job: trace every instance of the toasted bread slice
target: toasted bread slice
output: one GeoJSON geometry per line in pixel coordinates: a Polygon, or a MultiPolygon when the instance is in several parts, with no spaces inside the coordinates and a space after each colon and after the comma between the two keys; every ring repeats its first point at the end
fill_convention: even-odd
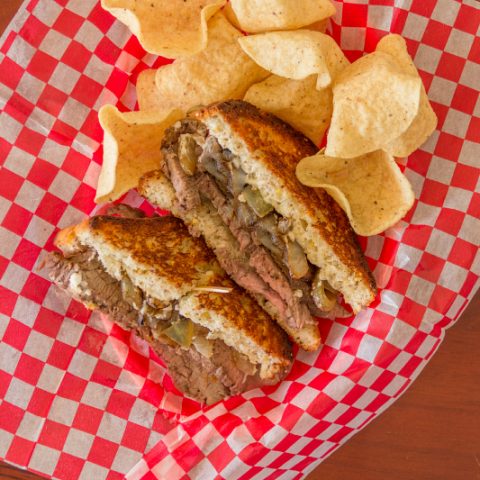
{"type": "MultiPolygon", "coordinates": [[[[174,189],[171,183],[161,171],[154,171],[147,174],[142,178],[138,187],[139,193],[159,208],[171,211],[173,215],[182,219],[188,227],[193,236],[202,236],[207,244],[215,253],[222,249],[227,250],[230,258],[235,259],[247,265],[247,260],[243,258],[237,241],[229,229],[215,212],[211,211],[206,203],[189,210],[181,209],[178,204],[174,189]]],[[[254,297],[258,302],[277,322],[289,335],[293,340],[305,350],[314,351],[318,349],[321,343],[320,333],[317,324],[307,324],[299,328],[292,328],[271,304],[264,298],[258,295],[254,297]]]]}
{"type": "MultiPolygon", "coordinates": [[[[281,217],[289,226],[288,237],[281,237],[286,243],[296,241],[314,268],[315,280],[342,294],[356,312],[371,302],[375,295],[375,284],[344,211],[321,189],[317,194],[297,181],[295,171],[298,161],[315,153],[316,147],[305,137],[280,120],[243,101],[228,101],[207,107],[192,114],[196,119],[186,118],[168,132],[162,146],[164,157],[163,173],[155,172],[146,175],[140,182],[139,192],[155,204],[170,211],[184,221],[193,235],[203,236],[218,258],[222,266],[236,282],[248,290],[302,348],[313,351],[320,346],[319,326],[302,315],[301,320],[282,309],[274,295],[278,292],[289,308],[296,308],[296,301],[302,308],[309,302],[315,301],[321,313],[331,311],[331,302],[319,305],[313,297],[313,285],[307,293],[309,279],[304,280],[303,291],[290,277],[290,293],[280,282],[284,265],[277,255],[275,268],[266,254],[261,258],[257,249],[253,258],[251,245],[245,239],[249,236],[254,245],[258,239],[247,224],[239,225],[244,219],[235,211],[233,217],[224,206],[235,196],[228,185],[223,184],[224,192],[216,193],[205,183],[205,163],[190,175],[181,171],[181,135],[196,135],[196,141],[201,148],[196,150],[197,162],[204,162],[206,157],[225,162],[221,168],[245,172],[247,184],[257,191],[264,200],[274,208],[276,221],[281,217]],[[215,159],[219,151],[222,160],[215,159]]],[[[222,172],[218,180],[232,178],[222,172]]],[[[246,201],[236,192],[238,202],[246,201]]],[[[309,311],[315,312],[310,302],[309,311]]]]}
{"type": "Polygon", "coordinates": [[[306,253],[309,261],[320,268],[322,276],[334,289],[342,293],[346,301],[356,313],[372,302],[376,294],[375,282],[359,246],[355,235],[344,212],[328,194],[321,190],[318,195],[311,189],[302,185],[297,179],[295,173],[296,165],[302,158],[313,155],[317,149],[307,138],[274,116],[260,110],[247,102],[233,100],[212,105],[194,113],[195,117],[207,126],[209,133],[215,136],[221,147],[230,150],[239,160],[240,166],[249,175],[249,183],[258,189],[261,195],[277,212],[292,222],[294,237],[306,253]]]}
{"type": "Polygon", "coordinates": [[[209,338],[217,338],[244,355],[254,364],[260,366],[260,378],[265,379],[282,377],[291,365],[291,346],[286,335],[254,300],[233,283],[220,267],[215,257],[201,239],[191,237],[181,221],[173,217],[159,217],[136,219],[105,216],[97,216],[59,233],[55,243],[67,256],[79,248],[86,247],[95,251],[105,271],[116,280],[121,280],[127,276],[131,282],[149,296],[163,303],[178,301],[180,315],[209,330],[209,338]],[[228,290],[228,293],[218,293],[219,288],[228,290]]]}

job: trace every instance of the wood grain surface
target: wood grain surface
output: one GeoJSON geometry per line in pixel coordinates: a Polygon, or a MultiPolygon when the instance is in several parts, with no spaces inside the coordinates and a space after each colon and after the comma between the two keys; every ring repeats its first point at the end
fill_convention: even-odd
{"type": "MultiPolygon", "coordinates": [[[[480,292],[474,299],[455,326],[448,331],[444,343],[414,384],[393,406],[336,452],[306,478],[310,480],[480,480],[480,292]]],[[[20,5],[22,0],[0,0],[0,34],[4,30],[20,5]]],[[[0,462],[0,479],[29,480],[42,478],[0,462]]]]}
{"type": "Polygon", "coordinates": [[[0,34],[2,34],[5,29],[12,18],[17,11],[23,0],[0,0],[0,34]]]}

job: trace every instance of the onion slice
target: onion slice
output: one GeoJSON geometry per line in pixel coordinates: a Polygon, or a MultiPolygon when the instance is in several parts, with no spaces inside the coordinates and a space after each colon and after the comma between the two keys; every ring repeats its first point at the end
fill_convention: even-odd
{"type": "Polygon", "coordinates": [[[183,317],[179,317],[179,319],[171,324],[167,329],[163,330],[162,334],[165,335],[175,342],[183,347],[188,348],[191,346],[194,333],[194,326],[192,321],[188,319],[183,317]]]}
{"type": "Polygon", "coordinates": [[[197,144],[195,140],[192,135],[188,134],[182,134],[179,139],[178,148],[178,155],[180,164],[182,168],[186,174],[192,176],[195,174],[197,165],[197,159],[196,150],[197,144]]]}
{"type": "Polygon", "coordinates": [[[312,297],[316,306],[323,311],[329,311],[333,309],[337,303],[338,296],[338,292],[331,287],[329,283],[321,278],[320,275],[321,270],[317,270],[314,279],[312,283],[312,297]]]}
{"type": "Polygon", "coordinates": [[[231,193],[235,196],[239,195],[243,190],[246,184],[247,179],[247,175],[242,169],[233,167],[233,164],[229,164],[231,165],[231,193]]]}
{"type": "Polygon", "coordinates": [[[265,201],[258,190],[253,188],[252,186],[248,185],[243,191],[243,195],[245,199],[248,204],[254,211],[261,219],[273,211],[273,207],[265,201]]]}
{"type": "Polygon", "coordinates": [[[287,247],[287,261],[291,276],[295,279],[299,279],[308,274],[309,268],[308,262],[305,254],[301,246],[295,241],[288,241],[286,245],[287,247]]]}

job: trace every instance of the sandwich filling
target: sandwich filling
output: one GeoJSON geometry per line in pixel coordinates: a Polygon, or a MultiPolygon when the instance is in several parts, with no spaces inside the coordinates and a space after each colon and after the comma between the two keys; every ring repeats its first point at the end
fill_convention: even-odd
{"type": "Polygon", "coordinates": [[[249,183],[249,177],[241,168],[237,157],[229,150],[221,146],[203,123],[188,117],[167,131],[162,148],[164,156],[162,170],[173,184],[180,207],[187,211],[206,204],[214,214],[218,214],[222,221],[229,229],[236,240],[235,255],[228,249],[216,251],[221,266],[243,287],[253,294],[260,295],[270,302],[291,328],[300,328],[307,324],[315,324],[313,315],[324,316],[338,307],[339,294],[325,281],[320,278],[319,270],[309,262],[302,248],[295,240],[289,220],[278,213],[262,197],[259,191],[249,183]]]}
{"type": "Polygon", "coordinates": [[[177,302],[162,304],[155,299],[146,295],[125,275],[119,280],[107,273],[93,248],[82,247],[67,258],[56,251],[47,257],[46,264],[51,279],[61,288],[68,291],[77,299],[92,309],[98,309],[126,329],[133,330],[141,337],[149,342],[165,362],[177,388],[198,401],[209,404],[214,403],[228,396],[237,394],[254,387],[278,382],[280,378],[272,378],[267,381],[259,377],[259,367],[251,363],[246,356],[226,344],[220,339],[209,339],[209,331],[179,314],[177,302]]]}

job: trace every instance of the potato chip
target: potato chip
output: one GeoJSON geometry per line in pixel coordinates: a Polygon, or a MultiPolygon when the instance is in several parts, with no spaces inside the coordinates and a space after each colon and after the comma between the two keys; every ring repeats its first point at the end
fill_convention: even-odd
{"type": "Polygon", "coordinates": [[[418,76],[418,72],[409,54],[408,53],[405,40],[399,34],[388,34],[381,39],[377,44],[376,51],[380,51],[391,55],[397,63],[404,71],[404,72],[414,76],[418,76]]]}
{"type": "Polygon", "coordinates": [[[273,75],[262,82],[251,86],[243,99],[277,116],[304,134],[316,144],[320,143],[330,122],[332,111],[332,90],[328,88],[317,90],[315,74],[303,80],[292,80],[273,75]]]}
{"type": "Polygon", "coordinates": [[[195,55],[179,59],[158,69],[156,75],[156,94],[159,99],[157,104],[162,106],[163,110],[179,109],[185,112],[193,107],[229,99],[241,99],[251,85],[260,81],[267,77],[268,73],[251,60],[241,49],[237,40],[242,34],[230,24],[220,12],[213,17],[209,23],[210,36],[207,48],[203,51],[195,55]]]}
{"type": "Polygon", "coordinates": [[[347,158],[356,157],[382,148],[399,137],[408,129],[418,112],[420,103],[421,81],[419,77],[404,72],[389,54],[382,52],[375,52],[361,58],[345,69],[337,76],[333,90],[333,115],[327,140],[326,155],[334,157],[347,158]]]}
{"type": "Polygon", "coordinates": [[[413,204],[415,198],[411,185],[401,171],[391,155],[381,150],[355,158],[345,159],[328,157],[321,153],[301,160],[297,166],[296,171],[297,176],[301,183],[311,187],[323,188],[330,194],[346,213],[356,233],[366,236],[379,234],[395,224],[404,217],[413,204]]]}
{"type": "Polygon", "coordinates": [[[240,26],[237,18],[234,11],[233,11],[231,2],[228,2],[225,6],[222,11],[225,16],[231,25],[232,24],[236,28],[241,31],[241,26],[240,26]]]}
{"type": "Polygon", "coordinates": [[[102,203],[115,200],[132,188],[136,187],[141,176],[150,171],[158,168],[162,157],[160,147],[165,129],[184,116],[182,112],[174,111],[165,116],[147,112],[136,112],[120,113],[116,107],[107,105],[101,108],[99,112],[99,120],[104,132],[102,169],[98,181],[95,202],[102,203]]]}
{"type": "Polygon", "coordinates": [[[305,29],[310,30],[317,31],[322,33],[326,33],[328,25],[329,25],[329,18],[322,20],[309,25],[305,27],[305,29]]]}
{"type": "Polygon", "coordinates": [[[317,22],[327,18],[335,14],[335,8],[333,4],[330,0],[231,0],[228,7],[242,30],[251,33],[257,33],[276,30],[294,30],[317,22]]]}
{"type": "Polygon", "coordinates": [[[273,32],[248,36],[240,38],[239,42],[244,51],[259,65],[275,75],[295,80],[301,80],[313,74],[317,74],[317,89],[324,88],[330,84],[335,76],[347,66],[348,62],[343,53],[332,37],[317,31],[303,30],[295,31],[273,32]]]}
{"type": "Polygon", "coordinates": [[[159,115],[166,114],[170,111],[165,109],[161,98],[157,90],[155,80],[157,69],[148,69],[141,72],[138,76],[136,86],[137,98],[140,110],[145,111],[156,111],[159,115]]]}
{"type": "MultiPolygon", "coordinates": [[[[423,144],[435,129],[437,125],[437,117],[430,104],[425,88],[422,83],[421,88],[419,111],[409,127],[401,136],[388,144],[385,148],[392,155],[398,157],[406,157],[412,153],[423,144]]],[[[382,38],[377,45],[376,50],[390,54],[404,71],[410,74],[419,77],[418,72],[407,50],[405,40],[400,36],[393,33],[382,38]]]]}
{"type": "Polygon", "coordinates": [[[225,4],[226,0],[165,0],[101,0],[102,7],[127,26],[137,38],[146,51],[169,58],[175,58],[196,53],[206,48],[208,38],[207,29],[207,21],[225,4]]]}

